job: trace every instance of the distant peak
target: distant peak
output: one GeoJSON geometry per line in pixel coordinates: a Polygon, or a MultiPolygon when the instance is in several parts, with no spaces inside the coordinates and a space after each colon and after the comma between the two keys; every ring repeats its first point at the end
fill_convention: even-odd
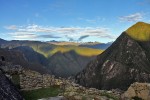
{"type": "Polygon", "coordinates": [[[126,30],[126,33],[131,37],[136,40],[141,41],[150,41],[150,24],[143,22],[138,22],[126,30]]]}

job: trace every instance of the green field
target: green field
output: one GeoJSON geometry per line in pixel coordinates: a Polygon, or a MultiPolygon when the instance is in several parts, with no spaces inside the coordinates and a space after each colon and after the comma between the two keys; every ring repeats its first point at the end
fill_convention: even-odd
{"type": "Polygon", "coordinates": [[[52,86],[54,87],[44,88],[34,90],[24,91],[26,90],[22,91],[21,92],[21,93],[25,99],[26,100],[35,100],[43,98],[54,97],[58,95],[60,92],[61,94],[61,91],[59,87],[60,86],[52,86]]]}

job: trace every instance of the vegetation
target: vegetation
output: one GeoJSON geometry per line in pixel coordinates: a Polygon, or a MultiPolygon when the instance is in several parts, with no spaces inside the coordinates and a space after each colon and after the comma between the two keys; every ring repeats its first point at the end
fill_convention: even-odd
{"type": "Polygon", "coordinates": [[[21,93],[25,99],[26,100],[35,100],[43,98],[53,97],[58,95],[61,91],[59,87],[60,86],[52,86],[54,87],[44,88],[34,90],[24,91],[26,90],[22,91],[21,92],[21,93]]]}
{"type": "Polygon", "coordinates": [[[78,54],[84,56],[94,56],[99,54],[103,52],[103,50],[94,49],[90,48],[83,47],[73,46],[59,46],[55,48],[51,51],[51,54],[55,54],[57,52],[62,52],[60,53],[68,52],[72,50],[73,50],[78,54]]]}
{"type": "Polygon", "coordinates": [[[137,40],[140,41],[150,41],[150,24],[148,24],[143,22],[139,22],[137,23],[128,29],[126,31],[128,35],[132,37],[132,38],[137,40]]]}
{"type": "Polygon", "coordinates": [[[103,52],[103,50],[88,48],[84,47],[72,46],[54,46],[50,48],[40,45],[39,47],[38,45],[38,49],[36,46],[32,46],[33,49],[39,53],[43,54],[45,57],[49,57],[56,53],[57,52],[62,52],[60,53],[68,52],[72,50],[73,50],[78,54],[84,56],[94,56],[99,54],[103,52]]]}

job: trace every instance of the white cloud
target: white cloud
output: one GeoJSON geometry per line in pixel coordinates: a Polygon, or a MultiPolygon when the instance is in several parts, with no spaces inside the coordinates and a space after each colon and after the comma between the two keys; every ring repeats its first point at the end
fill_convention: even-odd
{"type": "Polygon", "coordinates": [[[107,38],[111,40],[113,40],[117,37],[111,34],[113,33],[111,33],[109,28],[99,27],[59,27],[45,26],[41,26],[34,24],[32,25],[22,26],[18,26],[12,27],[12,25],[10,26],[4,27],[8,30],[13,30],[13,32],[8,34],[12,35],[11,36],[17,39],[28,39],[37,38],[35,39],[42,38],[67,38],[69,40],[82,40],[89,37],[90,37],[107,38]],[[15,28],[15,33],[14,31],[15,28]]]}
{"type": "Polygon", "coordinates": [[[133,13],[135,14],[131,14],[126,16],[122,16],[118,19],[120,19],[120,21],[125,22],[132,22],[141,21],[143,18],[143,14],[139,13],[133,13]]]}
{"type": "Polygon", "coordinates": [[[17,28],[17,26],[15,25],[9,25],[11,26],[7,26],[4,28],[11,30],[16,30],[17,28]]]}

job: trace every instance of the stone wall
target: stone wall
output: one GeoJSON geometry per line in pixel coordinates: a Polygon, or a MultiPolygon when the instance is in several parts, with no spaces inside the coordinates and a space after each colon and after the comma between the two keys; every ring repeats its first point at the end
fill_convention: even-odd
{"type": "Polygon", "coordinates": [[[63,81],[61,80],[63,79],[56,79],[53,75],[43,74],[43,75],[37,72],[29,70],[23,70],[21,74],[20,75],[20,85],[21,89],[34,89],[47,87],[55,85],[61,85],[63,81]]]}
{"type": "Polygon", "coordinates": [[[56,76],[47,74],[41,74],[38,72],[27,69],[24,69],[22,66],[18,65],[13,65],[13,64],[8,62],[0,61],[0,66],[1,64],[0,69],[2,69],[4,71],[6,76],[14,82],[14,84],[18,86],[19,88],[24,89],[34,89],[47,87],[55,85],[60,85],[62,84],[64,80],[60,78],[58,79],[54,77],[56,76]]]}

